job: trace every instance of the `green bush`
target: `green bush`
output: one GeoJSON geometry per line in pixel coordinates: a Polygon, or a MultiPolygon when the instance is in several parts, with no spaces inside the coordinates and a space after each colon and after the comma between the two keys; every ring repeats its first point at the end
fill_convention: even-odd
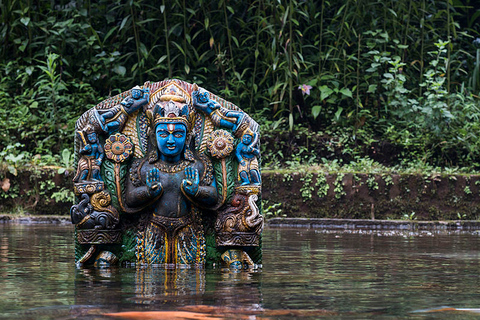
{"type": "MultiPolygon", "coordinates": [[[[369,156],[368,149],[384,142],[393,144],[403,160],[442,166],[478,166],[478,130],[480,75],[479,5],[473,1],[450,1],[404,0],[388,2],[365,0],[320,1],[276,0],[233,1],[229,0],[163,1],[157,5],[145,0],[119,1],[19,1],[7,0],[0,3],[0,127],[0,151],[19,142],[20,148],[33,154],[57,154],[72,146],[74,121],[83,112],[103,99],[148,80],[157,81],[167,78],[177,78],[197,83],[226,98],[250,113],[268,128],[274,127],[294,132],[301,127],[330,136],[329,142],[345,151],[347,162],[361,155],[369,156]]],[[[310,160],[315,157],[302,155],[310,160]]]]}

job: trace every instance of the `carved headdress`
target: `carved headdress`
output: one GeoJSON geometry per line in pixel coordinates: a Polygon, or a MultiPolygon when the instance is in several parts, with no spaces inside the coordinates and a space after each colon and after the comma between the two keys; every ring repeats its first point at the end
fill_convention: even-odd
{"type": "Polygon", "coordinates": [[[154,128],[161,123],[184,123],[189,133],[191,131],[193,124],[194,113],[192,109],[191,96],[182,88],[177,83],[173,82],[159,89],[153,93],[148,106],[147,115],[150,119],[152,128],[154,128]]]}
{"type": "MultiPolygon", "coordinates": [[[[175,82],[172,82],[167,85],[159,89],[152,94],[146,113],[150,121],[151,127],[155,133],[156,125],[168,123],[176,124],[180,123],[185,125],[187,130],[187,136],[184,155],[185,159],[190,161],[194,161],[194,157],[190,149],[190,143],[192,136],[192,130],[195,116],[192,109],[191,96],[175,82]]],[[[158,151],[155,147],[152,153],[150,153],[149,160],[150,164],[158,160],[158,151]]]]}

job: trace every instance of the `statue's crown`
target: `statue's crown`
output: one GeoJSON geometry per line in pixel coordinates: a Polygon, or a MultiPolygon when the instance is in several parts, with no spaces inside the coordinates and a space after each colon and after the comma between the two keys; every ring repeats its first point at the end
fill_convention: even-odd
{"type": "Polygon", "coordinates": [[[155,105],[153,112],[152,127],[155,128],[158,124],[165,123],[181,123],[185,125],[189,132],[191,128],[191,121],[190,121],[188,105],[185,105],[180,109],[174,102],[170,101],[165,105],[163,106],[159,104],[155,105]]]}
{"type": "Polygon", "coordinates": [[[153,105],[150,109],[152,111],[146,113],[151,118],[152,127],[154,128],[161,123],[182,123],[186,125],[188,131],[191,130],[193,123],[193,112],[190,112],[191,96],[175,82],[173,82],[154,92],[150,100],[150,106],[153,105]],[[184,104],[180,108],[179,104],[184,104]]]}
{"type": "Polygon", "coordinates": [[[90,124],[87,124],[83,130],[86,134],[94,133],[95,132],[95,128],[90,124]]]}

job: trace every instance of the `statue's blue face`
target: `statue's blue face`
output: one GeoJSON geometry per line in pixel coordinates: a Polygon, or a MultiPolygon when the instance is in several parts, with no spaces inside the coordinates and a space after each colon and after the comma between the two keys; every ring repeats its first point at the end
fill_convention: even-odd
{"type": "Polygon", "coordinates": [[[142,95],[142,94],[141,90],[137,89],[133,89],[131,93],[133,98],[135,99],[139,99],[142,95]]]}
{"type": "Polygon", "coordinates": [[[90,143],[95,143],[97,139],[96,134],[95,132],[92,132],[87,135],[87,139],[88,139],[90,143]]]}
{"type": "Polygon", "coordinates": [[[246,145],[249,145],[252,141],[253,138],[252,137],[250,134],[244,134],[242,138],[242,142],[246,145]]]}
{"type": "Polygon", "coordinates": [[[186,135],[187,133],[185,124],[169,124],[158,124],[155,131],[156,131],[157,146],[163,160],[171,161],[179,161],[184,150],[186,141],[186,135]]]}

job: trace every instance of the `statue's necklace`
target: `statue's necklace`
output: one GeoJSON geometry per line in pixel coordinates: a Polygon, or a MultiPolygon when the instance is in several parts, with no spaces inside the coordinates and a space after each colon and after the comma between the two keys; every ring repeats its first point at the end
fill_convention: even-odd
{"type": "Polygon", "coordinates": [[[179,172],[183,170],[191,164],[191,162],[187,160],[182,160],[181,162],[173,164],[169,164],[160,160],[155,163],[154,162],[155,167],[159,169],[160,171],[170,173],[174,173],[179,172]]]}

